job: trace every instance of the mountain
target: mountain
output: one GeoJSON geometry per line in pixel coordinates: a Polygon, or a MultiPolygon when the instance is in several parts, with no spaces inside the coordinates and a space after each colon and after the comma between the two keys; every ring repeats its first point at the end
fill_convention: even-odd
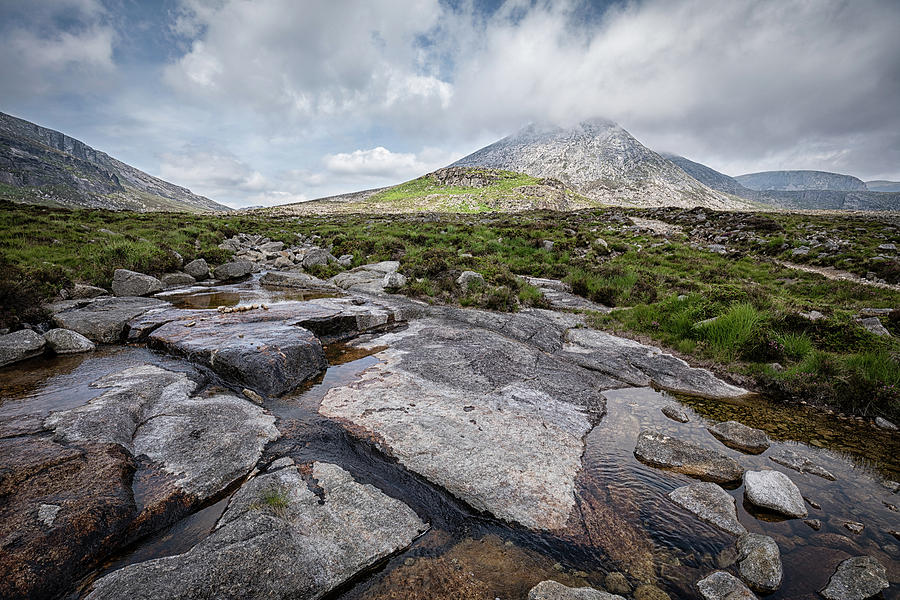
{"type": "Polygon", "coordinates": [[[205,197],[194,194],[189,190],[152,176],[64,134],[0,112],[0,197],[14,201],[61,206],[143,211],[161,210],[195,212],[231,210],[205,197]]]}
{"type": "Polygon", "coordinates": [[[867,187],[870,191],[887,192],[900,192],[900,182],[889,181],[885,180],[874,180],[865,182],[867,187]]]}
{"type": "Polygon", "coordinates": [[[745,187],[760,191],[797,191],[820,190],[853,191],[869,191],[865,183],[861,180],[852,176],[821,171],[801,170],[789,170],[785,171],[771,171],[747,174],[735,177],[736,181],[745,187]]]}
{"type": "MultiPolygon", "coordinates": [[[[667,154],[666,157],[696,179],[713,189],[737,196],[755,204],[778,208],[808,210],[900,210],[900,193],[887,193],[878,191],[858,190],[826,190],[820,189],[798,190],[756,190],[742,185],[739,178],[734,178],[719,172],[707,166],[676,155],[667,154]]],[[[858,179],[848,176],[815,171],[782,171],[781,173],[814,173],[818,176],[805,179],[809,185],[814,181],[824,182],[834,180],[827,177],[817,177],[823,175],[859,181],[858,179]]],[[[838,179],[846,185],[851,185],[845,179],[838,179]]]]}
{"type": "Polygon", "coordinates": [[[583,122],[571,128],[532,124],[511,135],[473,153],[456,162],[451,166],[480,167],[518,172],[535,177],[556,179],[588,198],[608,204],[643,206],[702,206],[720,209],[747,208],[746,204],[736,197],[711,189],[690,176],[675,164],[644,146],[617,124],[607,120],[597,119],[583,122]]]}

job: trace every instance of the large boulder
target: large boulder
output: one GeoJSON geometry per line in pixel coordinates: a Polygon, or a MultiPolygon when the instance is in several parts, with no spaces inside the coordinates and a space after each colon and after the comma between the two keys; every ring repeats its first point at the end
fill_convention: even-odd
{"type": "Polygon", "coordinates": [[[634,453],[638,459],[649,465],[668,469],[707,481],[718,483],[725,483],[739,481],[743,473],[742,467],[731,458],[692,442],[682,440],[651,430],[643,430],[639,435],[634,453]]]}
{"type": "Polygon", "coordinates": [[[162,275],[160,279],[161,283],[167,288],[179,287],[192,285],[197,282],[194,277],[186,273],[180,272],[175,272],[162,275]]]}
{"type": "Polygon", "coordinates": [[[343,289],[358,292],[378,294],[383,292],[386,275],[397,272],[400,266],[398,261],[385,261],[381,262],[363,265],[336,275],[328,281],[343,289]]]}
{"type": "Polygon", "coordinates": [[[200,258],[189,262],[183,266],[183,271],[198,281],[201,281],[208,278],[209,274],[209,267],[205,259],[200,258]]]}
{"type": "Polygon", "coordinates": [[[710,523],[723,530],[736,535],[741,535],[747,531],[738,521],[736,511],[736,504],[734,498],[718,485],[710,482],[699,482],[680,487],[670,492],[669,497],[674,503],[695,514],[702,520],[710,523]]]}
{"type": "Polygon", "coordinates": [[[149,275],[125,269],[115,269],[112,285],[112,290],[115,296],[147,296],[161,291],[165,288],[160,280],[149,275]]]}
{"type": "Polygon", "coordinates": [[[405,466],[477,509],[532,529],[562,530],[576,507],[575,478],[580,469],[585,437],[605,411],[605,400],[598,388],[601,382],[591,373],[508,337],[456,321],[430,318],[412,322],[407,329],[386,334],[366,342],[365,347],[389,346],[375,355],[381,360],[349,383],[329,389],[318,410],[322,415],[344,421],[355,434],[377,441],[378,446],[405,466]]]}
{"type": "Polygon", "coordinates": [[[736,421],[725,421],[717,424],[708,428],[709,432],[727,446],[734,449],[753,454],[758,454],[766,450],[770,444],[767,435],[761,430],[746,426],[736,421]]]}
{"type": "Polygon", "coordinates": [[[757,598],[747,586],[731,574],[724,571],[717,571],[697,583],[697,588],[703,600],[757,600],[757,598]]]}
{"type": "Polygon", "coordinates": [[[748,501],[755,506],[776,512],[794,518],[802,518],[807,516],[808,512],[803,498],[799,490],[787,475],[775,470],[765,470],[763,471],[749,471],[744,474],[745,494],[748,501]]]}
{"type": "Polygon", "coordinates": [[[539,583],[532,588],[528,594],[528,600],[626,600],[621,596],[612,594],[594,589],[590,587],[581,587],[579,588],[569,587],[555,581],[547,580],[539,583]]]}
{"type": "Polygon", "coordinates": [[[710,398],[732,398],[747,395],[748,391],[721,380],[708,370],[692,367],[684,361],[657,348],[607,333],[587,328],[574,328],[566,332],[566,343],[562,351],[572,360],[588,369],[601,372],[634,386],[655,386],[666,390],[710,398]]]}
{"type": "Polygon", "coordinates": [[[875,559],[869,556],[857,556],[845,560],[840,563],[826,586],[820,593],[827,600],[863,600],[873,597],[890,586],[885,567],[875,559]]]}
{"type": "Polygon", "coordinates": [[[44,338],[30,329],[24,329],[22,330],[0,336],[0,367],[42,354],[46,343],[44,338]]]}
{"type": "Polygon", "coordinates": [[[249,275],[253,270],[253,265],[251,262],[244,260],[225,263],[216,267],[214,272],[216,278],[226,280],[237,279],[249,275]]]}
{"type": "Polygon", "coordinates": [[[89,285],[76,283],[70,293],[70,298],[75,299],[89,299],[105,295],[109,295],[108,291],[99,287],[89,285]]]}
{"type": "Polygon", "coordinates": [[[268,286],[281,287],[285,287],[316,292],[331,293],[341,292],[338,287],[323,280],[303,272],[291,271],[284,272],[278,271],[269,271],[260,278],[260,284],[268,286]]]}
{"type": "Polygon", "coordinates": [[[427,527],[407,505],[386,495],[373,486],[357,483],[350,474],[334,464],[317,462],[304,469],[309,479],[294,464],[252,478],[236,492],[211,535],[185,553],[134,564],[112,572],[94,583],[89,600],[132,598],[237,598],[266,600],[272,598],[320,598],[345,583],[362,571],[408,545],[427,527]]]}
{"type": "Polygon", "coordinates": [[[57,354],[71,354],[92,351],[96,345],[84,336],[74,331],[60,328],[48,330],[43,336],[51,350],[57,354]]]}
{"type": "Polygon", "coordinates": [[[168,305],[166,302],[153,298],[131,297],[115,298],[97,298],[83,307],[68,308],[55,313],[52,320],[57,327],[73,330],[98,343],[111,343],[119,341],[125,334],[128,321],[152,309],[168,305]]]}
{"type": "Polygon", "coordinates": [[[741,578],[754,590],[761,593],[771,593],[778,589],[783,579],[783,571],[780,552],[777,544],[771,537],[754,533],[745,533],[737,541],[739,568],[741,578]]]}
{"type": "Polygon", "coordinates": [[[313,248],[304,255],[302,262],[302,266],[305,268],[310,268],[310,267],[326,265],[330,262],[338,260],[325,249],[319,248],[313,248]]]}

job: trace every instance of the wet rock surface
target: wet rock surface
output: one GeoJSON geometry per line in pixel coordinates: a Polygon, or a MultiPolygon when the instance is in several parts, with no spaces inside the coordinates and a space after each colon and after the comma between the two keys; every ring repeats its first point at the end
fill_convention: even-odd
{"type": "Polygon", "coordinates": [[[604,413],[605,402],[592,375],[522,343],[459,322],[442,319],[425,319],[413,322],[407,330],[377,337],[369,343],[391,347],[377,354],[382,362],[370,368],[353,384],[329,390],[320,407],[321,414],[341,420],[377,440],[378,444],[410,470],[437,484],[476,509],[534,529],[562,529],[575,505],[574,480],[581,463],[584,436],[604,413]]]}
{"type": "Polygon", "coordinates": [[[799,490],[788,476],[778,471],[767,470],[765,471],[749,471],[744,474],[745,494],[748,501],[758,507],[779,513],[792,518],[802,518],[807,516],[808,512],[803,498],[799,490]]]}
{"type": "Polygon", "coordinates": [[[77,332],[65,329],[58,328],[47,331],[43,336],[50,350],[57,354],[69,354],[93,351],[95,347],[93,342],[77,332]]]}
{"type": "Polygon", "coordinates": [[[708,428],[709,432],[727,446],[747,453],[756,454],[764,452],[770,445],[767,435],[763,431],[749,427],[735,421],[726,421],[712,426],[708,428]]]}
{"type": "Polygon", "coordinates": [[[834,475],[826,469],[820,465],[790,449],[782,449],[779,453],[768,456],[772,461],[802,473],[807,473],[821,477],[825,479],[833,481],[836,479],[834,475]]]}
{"type": "Polygon", "coordinates": [[[886,576],[886,568],[875,559],[869,556],[859,556],[845,559],[838,565],[827,586],[819,593],[828,600],[864,600],[878,594],[890,585],[886,576]]]}
{"type": "Polygon", "coordinates": [[[679,406],[674,404],[670,404],[662,408],[661,412],[669,418],[680,423],[686,423],[690,421],[690,419],[684,409],[679,406]]]}
{"type": "Polygon", "coordinates": [[[252,478],[235,494],[212,535],[186,553],[136,564],[113,572],[95,583],[88,599],[221,597],[236,598],[318,598],[346,581],[360,571],[410,544],[427,527],[410,508],[373,487],[355,482],[349,473],[334,464],[315,462],[309,474],[320,493],[314,492],[299,468],[293,465],[252,478]]]}
{"type": "Polygon", "coordinates": [[[153,308],[157,308],[168,305],[164,301],[153,298],[131,297],[121,298],[100,298],[86,302],[83,306],[67,306],[53,315],[53,322],[58,327],[73,330],[98,343],[112,343],[123,339],[129,321],[153,308]]]}
{"type": "Polygon", "coordinates": [[[783,570],[780,553],[777,543],[771,537],[752,533],[745,533],[738,539],[737,544],[740,576],[753,590],[763,593],[771,593],[780,587],[783,577],[783,570]]]}
{"type": "Polygon", "coordinates": [[[569,587],[555,581],[548,580],[540,583],[530,590],[528,596],[528,600],[625,600],[622,596],[611,594],[588,587],[577,588],[569,587]]]}
{"type": "Polygon", "coordinates": [[[695,443],[679,439],[651,430],[644,430],[639,435],[634,453],[637,458],[647,464],[668,469],[707,481],[718,483],[725,483],[739,481],[743,473],[742,467],[733,459],[695,443]]]}
{"type": "Polygon", "coordinates": [[[0,336],[0,367],[42,354],[46,343],[44,338],[30,329],[24,329],[22,330],[0,336]]]}
{"type": "Polygon", "coordinates": [[[755,600],[756,596],[737,578],[730,574],[724,571],[717,571],[697,583],[697,589],[704,600],[755,600]]]}
{"type": "Polygon", "coordinates": [[[669,494],[669,498],[678,505],[695,514],[701,519],[712,524],[729,533],[740,535],[747,531],[737,518],[735,499],[718,485],[710,482],[699,482],[675,489],[669,494]]]}

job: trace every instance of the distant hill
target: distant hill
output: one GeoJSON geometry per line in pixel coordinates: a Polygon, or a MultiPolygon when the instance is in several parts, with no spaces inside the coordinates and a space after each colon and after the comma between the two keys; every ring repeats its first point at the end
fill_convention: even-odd
{"type": "Polygon", "coordinates": [[[152,176],[113,158],[67,135],[0,112],[0,198],[21,202],[59,206],[145,211],[162,210],[196,212],[231,210],[205,197],[194,194],[189,190],[152,176]]]}
{"type": "Polygon", "coordinates": [[[747,188],[759,191],[798,191],[821,190],[850,191],[868,191],[865,182],[853,176],[820,171],[802,170],[787,170],[785,171],[768,171],[741,175],[734,178],[738,183],[747,188]]]}
{"type": "Polygon", "coordinates": [[[881,180],[865,181],[867,187],[870,191],[887,192],[900,192],[900,182],[881,180]]]}
{"type": "MultiPolygon", "coordinates": [[[[726,193],[733,194],[755,204],[777,208],[812,210],[900,210],[900,193],[860,190],[755,190],[741,185],[740,178],[734,178],[719,172],[707,166],[676,155],[666,155],[669,160],[676,164],[697,180],[712,188],[726,193]]],[[[812,171],[795,171],[794,173],[816,173],[844,178],[855,179],[848,176],[812,171]]],[[[817,178],[820,183],[829,178],[817,178]]]]}
{"type": "Polygon", "coordinates": [[[567,186],[593,200],[608,204],[631,206],[701,206],[720,209],[746,208],[746,204],[736,197],[714,190],[699,182],[669,160],[647,148],[614,122],[597,119],[582,122],[571,128],[532,124],[457,161],[452,166],[479,167],[520,172],[534,177],[559,179],[567,186]]]}

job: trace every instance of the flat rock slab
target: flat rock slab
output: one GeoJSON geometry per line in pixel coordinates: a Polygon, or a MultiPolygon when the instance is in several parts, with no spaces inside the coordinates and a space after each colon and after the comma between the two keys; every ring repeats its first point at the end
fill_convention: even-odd
{"type": "Polygon", "coordinates": [[[738,521],[736,511],[736,504],[734,498],[718,485],[710,482],[699,482],[675,489],[669,494],[669,498],[676,504],[698,516],[702,520],[708,522],[729,533],[740,535],[747,531],[738,521]]]}
{"type": "Polygon", "coordinates": [[[697,588],[703,600],[756,600],[757,598],[750,589],[736,577],[724,571],[717,571],[697,583],[697,588]]]}
{"type": "Polygon", "coordinates": [[[390,347],[376,355],[382,361],[366,370],[351,384],[330,389],[318,409],[322,415],[338,419],[360,435],[376,440],[379,446],[409,468],[477,509],[533,529],[563,529],[575,505],[575,474],[580,470],[585,436],[605,411],[605,400],[598,390],[598,380],[589,372],[502,335],[451,320],[429,318],[413,322],[408,329],[375,337],[369,345],[390,347]]]}
{"type": "Polygon", "coordinates": [[[400,265],[398,261],[382,261],[384,262],[363,265],[337,275],[331,278],[329,282],[343,289],[356,292],[375,294],[384,294],[386,276],[397,272],[400,265]]]}
{"type": "Polygon", "coordinates": [[[755,506],[783,514],[789,517],[798,518],[806,517],[808,513],[802,496],[799,490],[788,476],[778,471],[770,470],[763,471],[749,471],[744,474],[745,492],[747,500],[755,506]]]}
{"type": "Polygon", "coordinates": [[[186,553],[131,565],[109,574],[95,582],[88,599],[229,598],[265,599],[276,598],[314,599],[322,597],[363,570],[408,545],[427,527],[408,506],[387,496],[372,486],[359,484],[344,470],[333,464],[317,462],[312,465],[310,482],[293,465],[252,478],[235,494],[213,533],[186,553]],[[319,493],[311,491],[314,484],[319,493]]]}
{"type": "Polygon", "coordinates": [[[547,580],[539,583],[530,590],[528,596],[528,600],[626,600],[621,596],[601,591],[588,587],[575,588],[566,586],[555,581],[547,580]]]}
{"type": "Polygon", "coordinates": [[[705,369],[692,367],[684,361],[657,348],[604,332],[585,328],[568,330],[562,352],[581,366],[607,374],[630,385],[645,387],[651,385],[670,391],[710,398],[733,398],[748,395],[748,391],[723,381],[705,369]]]}
{"type": "Polygon", "coordinates": [[[45,437],[26,436],[0,439],[0,538],[0,598],[52,598],[66,592],[77,579],[93,568],[113,549],[123,547],[127,541],[127,530],[137,515],[131,486],[135,465],[129,453],[116,444],[90,443],[64,446],[45,437]]]}
{"type": "Polygon", "coordinates": [[[610,312],[610,308],[572,293],[570,286],[564,282],[557,280],[532,277],[522,277],[528,284],[538,288],[551,307],[556,310],[587,310],[605,313],[610,312]]]}
{"type": "Polygon", "coordinates": [[[647,464],[668,469],[707,481],[718,483],[725,483],[739,481],[743,473],[743,468],[731,458],[692,442],[682,440],[651,430],[644,430],[639,434],[634,453],[637,458],[647,464]]]}
{"type": "Polygon", "coordinates": [[[741,578],[754,590],[761,593],[772,593],[780,587],[783,577],[783,571],[779,547],[772,537],[753,533],[745,533],[737,541],[739,568],[741,578]]]}
{"type": "Polygon", "coordinates": [[[109,375],[91,385],[107,391],[85,405],[72,410],[52,413],[45,421],[45,426],[54,431],[54,439],[66,443],[115,443],[127,449],[135,456],[144,455],[176,478],[175,484],[186,493],[202,501],[218,493],[251,470],[261,455],[266,444],[279,436],[272,416],[246,399],[227,394],[204,397],[191,395],[198,385],[185,374],[173,372],[151,365],[142,365],[109,375]]]}
{"type": "Polygon", "coordinates": [[[828,600],[864,600],[872,597],[889,587],[885,567],[875,559],[869,556],[858,556],[844,560],[840,563],[825,589],[819,593],[828,600]]]}
{"type": "Polygon", "coordinates": [[[126,332],[127,322],[152,309],[167,306],[166,302],[154,298],[132,297],[121,297],[119,298],[100,298],[93,300],[82,306],[70,307],[53,315],[53,323],[58,327],[73,330],[97,343],[113,343],[122,339],[126,332]]]}
{"type": "Polygon", "coordinates": [[[42,354],[46,343],[44,338],[30,329],[24,329],[22,330],[0,336],[0,367],[42,354]]]}
{"type": "Polygon", "coordinates": [[[736,421],[724,421],[708,428],[710,433],[728,447],[748,453],[753,454],[758,454],[763,452],[771,445],[765,432],[760,430],[746,426],[736,421]]]}
{"type": "Polygon", "coordinates": [[[194,325],[188,327],[184,321],[174,321],[161,326],[149,335],[148,342],[152,346],[207,366],[228,382],[259,391],[270,396],[278,396],[295,389],[298,385],[322,372],[328,365],[321,342],[313,333],[301,327],[275,321],[237,322],[221,319],[193,320],[194,325]]]}
{"type": "Polygon", "coordinates": [[[835,481],[835,477],[831,472],[807,458],[790,449],[782,449],[778,454],[774,454],[769,456],[772,461],[802,473],[807,473],[821,477],[828,480],[835,481]]]}

